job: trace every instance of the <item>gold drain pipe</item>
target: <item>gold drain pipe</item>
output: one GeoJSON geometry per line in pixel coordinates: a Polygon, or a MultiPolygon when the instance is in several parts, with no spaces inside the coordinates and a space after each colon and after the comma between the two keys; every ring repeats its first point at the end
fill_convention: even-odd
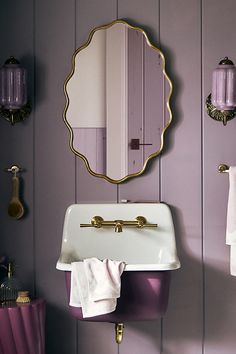
{"type": "Polygon", "coordinates": [[[124,330],[124,324],[122,323],[116,323],[115,326],[115,339],[117,344],[120,344],[122,342],[124,330]]]}

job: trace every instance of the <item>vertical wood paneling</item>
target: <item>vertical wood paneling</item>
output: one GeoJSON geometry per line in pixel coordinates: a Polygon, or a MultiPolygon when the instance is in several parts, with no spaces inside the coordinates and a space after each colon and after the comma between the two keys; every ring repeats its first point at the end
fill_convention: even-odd
{"type": "MultiPolygon", "coordinates": [[[[76,13],[76,39],[75,44],[76,48],[80,47],[87,39],[90,32],[93,28],[113,21],[116,17],[116,0],[108,1],[110,0],[104,0],[97,2],[90,0],[87,1],[83,0],[77,0],[76,13]]],[[[77,202],[84,203],[97,202],[116,202],[117,198],[117,186],[110,183],[102,179],[91,176],[86,169],[83,161],[79,157],[76,160],[77,170],[77,202]]]]}
{"type": "Polygon", "coordinates": [[[234,304],[235,278],[229,275],[229,247],[225,245],[225,226],[228,188],[228,175],[222,175],[217,172],[218,163],[236,164],[235,141],[236,120],[230,121],[226,127],[208,117],[204,111],[204,100],[210,91],[211,71],[226,54],[235,62],[236,54],[234,33],[236,5],[235,0],[178,0],[145,0],[82,0],[56,1],[24,0],[17,4],[12,0],[3,0],[1,4],[0,20],[1,64],[11,55],[15,55],[29,70],[29,91],[34,109],[30,117],[24,123],[12,126],[0,119],[0,217],[1,221],[0,254],[5,253],[16,260],[18,276],[31,292],[36,288],[36,295],[44,297],[47,301],[46,340],[47,353],[70,354],[140,354],[180,354],[233,354],[235,350],[235,328],[236,308],[234,304]],[[117,16],[147,29],[153,42],[163,50],[167,60],[167,71],[173,82],[174,92],[172,97],[173,123],[167,134],[166,144],[162,158],[155,159],[144,175],[117,186],[89,175],[80,159],[73,156],[69,149],[69,134],[62,120],[62,114],[64,106],[63,83],[70,70],[72,52],[86,40],[91,28],[115,20],[117,16]],[[68,312],[64,275],[54,269],[60,250],[64,214],[67,206],[75,202],[115,202],[125,199],[132,201],[156,201],[160,198],[172,207],[177,239],[177,246],[183,269],[173,272],[169,306],[162,326],[160,321],[126,324],[124,338],[119,348],[114,342],[114,324],[102,323],[76,322],[68,312]],[[25,218],[18,221],[10,219],[6,212],[11,190],[11,177],[2,170],[16,162],[27,170],[22,174],[24,198],[28,211],[25,218]]]}
{"type": "Polygon", "coordinates": [[[178,7],[173,0],[161,1],[161,40],[162,48],[167,58],[167,70],[173,82],[174,92],[172,100],[173,118],[172,130],[168,136],[167,143],[167,148],[162,158],[161,182],[162,200],[171,205],[175,224],[178,252],[182,265],[182,269],[173,273],[169,304],[167,315],[164,319],[163,334],[163,353],[173,354],[177,353],[188,354],[202,353],[203,324],[202,319],[202,297],[201,230],[202,226],[201,221],[201,24],[201,9],[199,0],[184,0],[178,1],[178,7]]]}
{"type": "MultiPolygon", "coordinates": [[[[0,183],[1,187],[0,195],[1,205],[0,209],[1,227],[1,241],[0,254],[4,253],[14,260],[17,266],[16,273],[26,288],[33,292],[34,284],[33,273],[34,269],[33,218],[33,156],[33,127],[34,115],[32,112],[30,116],[24,123],[19,123],[13,126],[1,118],[0,125],[1,155],[1,160],[0,171],[1,179],[0,183]],[[23,198],[25,206],[27,210],[25,217],[18,221],[9,217],[7,213],[8,205],[11,197],[12,189],[11,181],[12,175],[4,172],[4,168],[10,167],[15,164],[23,167],[25,171],[22,175],[21,191],[23,191],[23,198]],[[26,246],[28,250],[27,258],[25,252],[26,246]]],[[[33,51],[33,3],[29,0],[25,0],[20,8],[15,7],[15,1],[4,1],[1,5],[1,37],[0,43],[1,48],[0,52],[1,66],[12,54],[29,70],[29,95],[32,103],[33,99],[33,51]],[[31,15],[28,19],[27,15],[27,10],[31,15]]]]}
{"type": "MultiPolygon", "coordinates": [[[[98,2],[95,2],[91,0],[77,0],[76,13],[76,39],[75,44],[77,48],[83,44],[87,39],[90,32],[93,28],[113,21],[116,17],[116,0],[102,0],[98,2]]],[[[114,340],[114,324],[98,323],[93,323],[78,321],[78,353],[83,354],[92,354],[96,351],[97,354],[117,354],[117,346],[114,340]]],[[[88,173],[83,162],[80,158],[76,158],[77,171],[76,179],[77,183],[77,189],[76,194],[78,203],[115,202],[117,201],[117,186],[106,181],[92,176],[88,173]]]]}
{"type": "MultiPolygon", "coordinates": [[[[235,339],[236,307],[234,299],[234,295],[236,291],[236,278],[229,275],[229,246],[225,245],[226,210],[227,206],[228,182],[228,175],[217,173],[217,166],[222,162],[231,165],[236,165],[236,141],[235,137],[236,131],[236,120],[230,121],[226,127],[219,123],[213,120],[204,112],[204,140],[203,144],[204,148],[204,207],[203,211],[204,219],[204,249],[205,271],[205,354],[233,354],[235,351],[235,339]]],[[[236,3],[232,0],[221,1],[205,0],[203,4],[203,96],[204,100],[211,91],[211,83],[212,71],[217,65],[219,61],[227,55],[230,58],[235,62],[236,60],[235,19],[236,3]]]]}
{"type": "Polygon", "coordinates": [[[163,111],[164,102],[163,97],[164,88],[165,79],[163,76],[163,63],[157,52],[151,48],[146,43],[144,47],[145,48],[144,61],[145,70],[144,71],[144,82],[145,80],[144,89],[144,142],[146,144],[153,144],[151,145],[144,146],[144,159],[148,158],[151,154],[159,150],[161,146],[161,134],[163,130],[164,126],[163,111]]]}
{"type": "MultiPolygon", "coordinates": [[[[156,354],[160,352],[160,344],[161,330],[160,321],[154,322],[144,322],[140,323],[126,324],[125,329],[125,337],[120,349],[120,354],[124,354],[132,352],[143,354],[144,351],[150,354],[156,354]]],[[[154,43],[158,45],[157,39],[159,34],[159,1],[155,0],[150,0],[146,1],[142,0],[118,0],[118,17],[125,19],[139,26],[145,25],[144,29],[148,29],[148,33],[154,43]]],[[[119,196],[120,200],[125,199],[132,201],[139,201],[143,200],[148,201],[157,201],[159,197],[159,164],[156,159],[149,168],[149,172],[138,178],[133,179],[119,186],[119,196]]]]}
{"type": "MultiPolygon", "coordinates": [[[[144,103],[143,94],[143,87],[144,83],[143,76],[143,35],[140,31],[138,34],[135,30],[128,30],[128,99],[128,142],[130,143],[131,139],[139,139],[141,143],[144,141],[143,136],[143,121],[144,117],[143,107],[144,103]]],[[[128,174],[136,173],[142,169],[143,163],[143,145],[138,150],[134,150],[128,145],[128,174]]]]}
{"type": "MultiPolygon", "coordinates": [[[[158,46],[159,30],[159,0],[150,0],[146,1],[142,0],[118,0],[118,18],[125,19],[132,24],[134,24],[144,28],[147,32],[152,42],[158,46]]],[[[141,201],[158,201],[159,197],[159,159],[151,162],[148,167],[148,172],[138,178],[132,179],[119,186],[119,200],[128,200],[132,202],[141,201]]]]}
{"type": "Polygon", "coordinates": [[[67,298],[65,290],[65,281],[63,273],[54,269],[60,252],[64,214],[67,207],[75,201],[75,178],[74,157],[68,147],[68,132],[62,120],[62,114],[65,103],[63,91],[63,84],[70,67],[70,54],[73,50],[74,44],[74,0],[65,1],[61,0],[45,1],[36,0],[35,47],[36,69],[35,133],[35,236],[36,240],[35,249],[35,256],[37,295],[45,297],[47,301],[46,342],[47,353],[54,353],[67,354],[76,352],[76,340],[75,321],[69,314],[67,308],[67,298]]]}
{"type": "Polygon", "coordinates": [[[102,174],[106,174],[106,128],[73,128],[73,144],[74,148],[87,158],[90,167],[94,172],[102,174]]]}

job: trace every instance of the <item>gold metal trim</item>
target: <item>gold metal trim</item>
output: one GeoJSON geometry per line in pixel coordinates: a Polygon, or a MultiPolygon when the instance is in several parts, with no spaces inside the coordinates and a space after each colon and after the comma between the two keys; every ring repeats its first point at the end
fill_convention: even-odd
{"type": "Polygon", "coordinates": [[[84,228],[85,227],[93,227],[97,228],[108,227],[113,227],[115,228],[115,232],[119,232],[118,233],[123,231],[123,226],[135,227],[137,228],[154,227],[158,227],[158,224],[154,224],[148,223],[147,222],[146,218],[142,216],[137,216],[134,220],[128,221],[122,220],[106,221],[100,216],[94,216],[91,220],[90,224],[80,224],[80,227],[84,228]]]}
{"type": "Polygon", "coordinates": [[[9,168],[5,168],[6,173],[7,172],[10,172],[14,174],[15,177],[16,175],[16,174],[24,170],[20,167],[16,165],[14,165],[9,168]]]}
{"type": "Polygon", "coordinates": [[[63,119],[69,131],[70,135],[69,144],[70,148],[75,155],[80,157],[84,162],[87,169],[90,174],[96,177],[102,178],[114,184],[118,184],[124,182],[130,178],[139,176],[143,174],[149,161],[153,158],[157,156],[162,152],[164,144],[164,136],[167,129],[172,121],[172,112],[170,108],[170,99],[173,90],[173,86],[171,81],[165,70],[166,63],[164,55],[162,51],[154,45],[150,41],[146,32],[142,28],[135,26],[131,25],[127,22],[123,20],[115,20],[110,23],[94,28],[90,33],[87,41],[75,51],[72,57],[72,68],[70,73],[66,79],[64,85],[64,92],[66,99],[66,103],[65,108],[63,114],[63,119]],[[139,172],[130,174],[118,180],[113,179],[105,175],[94,172],[90,167],[89,163],[86,157],[78,151],[74,149],[73,143],[74,139],[73,130],[66,118],[66,114],[68,109],[69,103],[69,97],[66,88],[69,81],[73,75],[75,71],[75,59],[78,53],[87,47],[90,43],[96,31],[109,28],[118,23],[125,24],[130,28],[137,31],[141,32],[144,36],[146,40],[148,45],[155,50],[156,50],[162,59],[163,63],[163,74],[169,84],[170,88],[166,103],[166,107],[169,114],[169,119],[162,131],[161,138],[161,144],[160,149],[156,152],[151,154],[145,161],[143,167],[139,172]]]}
{"type": "Polygon", "coordinates": [[[124,324],[122,323],[116,323],[115,326],[115,339],[117,344],[120,344],[121,343],[123,339],[124,329],[124,324]]]}
{"type": "Polygon", "coordinates": [[[232,110],[219,110],[212,104],[211,99],[211,94],[209,94],[206,100],[206,110],[208,115],[213,119],[222,122],[225,127],[228,121],[233,119],[236,115],[236,108],[235,108],[232,110]]]}
{"type": "Polygon", "coordinates": [[[229,171],[229,166],[225,164],[220,164],[218,167],[218,172],[223,173],[225,173],[229,171]]]}

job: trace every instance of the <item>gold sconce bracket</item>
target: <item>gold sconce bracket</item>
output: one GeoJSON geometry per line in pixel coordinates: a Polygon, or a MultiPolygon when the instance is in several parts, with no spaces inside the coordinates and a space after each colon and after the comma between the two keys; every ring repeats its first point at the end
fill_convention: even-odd
{"type": "Polygon", "coordinates": [[[30,114],[31,112],[31,105],[28,101],[24,106],[19,109],[15,110],[13,110],[5,109],[4,107],[0,106],[0,116],[7,120],[9,122],[13,125],[16,123],[24,121],[30,114]]]}
{"type": "Polygon", "coordinates": [[[211,99],[211,94],[209,94],[206,100],[206,106],[207,114],[213,119],[222,122],[225,127],[228,121],[233,119],[236,115],[236,108],[232,110],[219,110],[212,104],[211,99]]]}

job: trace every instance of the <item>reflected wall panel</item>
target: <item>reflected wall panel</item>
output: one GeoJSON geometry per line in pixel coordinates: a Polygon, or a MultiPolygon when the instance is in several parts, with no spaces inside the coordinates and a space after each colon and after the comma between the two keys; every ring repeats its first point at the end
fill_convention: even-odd
{"type": "MultiPolygon", "coordinates": [[[[159,46],[159,0],[150,0],[146,1],[140,0],[128,0],[130,1],[118,0],[118,17],[125,19],[132,24],[142,27],[147,33],[153,43],[157,46],[159,46]]],[[[119,186],[119,201],[124,200],[128,200],[132,202],[143,201],[159,201],[159,160],[150,162],[147,169],[149,171],[140,177],[132,179],[119,186]]],[[[138,100],[135,106],[140,109],[141,108],[145,114],[144,107],[140,107],[140,103],[138,100]]],[[[136,113],[140,115],[140,112],[136,113]]]]}
{"type": "MultiPolygon", "coordinates": [[[[117,9],[115,0],[110,1],[108,0],[104,0],[97,2],[90,0],[86,1],[82,0],[77,0],[76,5],[75,47],[77,48],[84,44],[88,37],[90,31],[94,28],[113,21],[117,15],[116,13],[117,9]]],[[[83,203],[115,202],[117,201],[117,186],[107,182],[103,179],[93,177],[86,170],[84,162],[80,158],[76,158],[76,181],[77,179],[76,192],[77,202],[83,203]]]]}
{"type": "MultiPolygon", "coordinates": [[[[144,141],[143,130],[144,111],[143,109],[144,103],[143,90],[144,80],[143,65],[144,67],[143,58],[143,34],[132,30],[128,30],[128,73],[129,71],[128,80],[128,141],[130,145],[131,139],[139,139],[141,143],[144,141]]],[[[129,144],[128,149],[128,170],[129,174],[138,172],[142,169],[143,163],[143,145],[137,150],[133,150],[129,144]]]]}

